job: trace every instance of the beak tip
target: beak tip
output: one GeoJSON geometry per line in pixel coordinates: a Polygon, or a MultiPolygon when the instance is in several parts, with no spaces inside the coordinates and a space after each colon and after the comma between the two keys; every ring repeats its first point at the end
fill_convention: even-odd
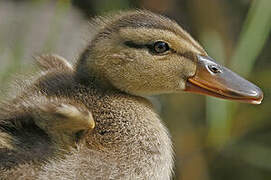
{"type": "Polygon", "coordinates": [[[259,89],[259,90],[255,92],[255,100],[251,101],[252,104],[261,104],[261,103],[263,99],[263,94],[262,90],[259,89]]]}
{"type": "Polygon", "coordinates": [[[235,99],[241,101],[251,104],[261,104],[261,103],[263,99],[263,92],[260,88],[253,84],[249,82],[249,86],[247,86],[245,90],[246,90],[246,92],[242,91],[240,91],[235,94],[239,95],[237,94],[241,95],[235,99]]]}
{"type": "Polygon", "coordinates": [[[257,101],[255,100],[250,102],[252,103],[250,104],[255,104],[256,105],[261,104],[262,101],[261,100],[257,101]]]}

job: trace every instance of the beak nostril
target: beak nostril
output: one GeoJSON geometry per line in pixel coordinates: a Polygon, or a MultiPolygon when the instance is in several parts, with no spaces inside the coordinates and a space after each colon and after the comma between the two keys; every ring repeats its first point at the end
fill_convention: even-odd
{"type": "Polygon", "coordinates": [[[214,65],[208,65],[208,69],[212,72],[216,74],[217,73],[221,73],[222,72],[220,68],[214,65]]]}

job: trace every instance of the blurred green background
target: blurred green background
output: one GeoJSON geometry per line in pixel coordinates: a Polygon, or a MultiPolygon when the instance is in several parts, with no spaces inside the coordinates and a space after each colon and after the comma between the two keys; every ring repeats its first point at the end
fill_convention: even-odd
{"type": "Polygon", "coordinates": [[[271,51],[271,39],[270,35],[271,23],[271,0],[265,0],[60,0],[56,1],[44,0],[0,0],[0,90],[4,90],[0,94],[0,98],[5,96],[8,82],[12,80],[15,74],[32,72],[33,56],[44,53],[56,53],[74,62],[84,47],[90,35],[86,33],[89,19],[98,14],[103,14],[109,11],[142,8],[163,14],[174,19],[196,38],[206,49],[209,55],[261,87],[265,94],[264,102],[260,105],[253,105],[234,103],[198,95],[186,94],[163,95],[152,98],[171,133],[174,144],[176,163],[174,179],[191,180],[266,180],[271,179],[271,51]]]}

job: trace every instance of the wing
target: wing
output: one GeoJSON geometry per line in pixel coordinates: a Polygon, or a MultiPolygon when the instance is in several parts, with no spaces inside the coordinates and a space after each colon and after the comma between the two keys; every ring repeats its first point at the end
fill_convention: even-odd
{"type": "Polygon", "coordinates": [[[14,139],[23,139],[23,141],[31,141],[31,139],[24,139],[26,133],[31,133],[34,137],[36,133],[35,129],[38,129],[49,136],[52,141],[63,147],[73,146],[77,144],[79,140],[81,140],[83,136],[87,132],[95,128],[95,123],[92,114],[88,108],[83,104],[75,101],[71,98],[57,97],[48,97],[44,95],[40,94],[39,95],[35,95],[6,104],[8,108],[0,108],[0,148],[5,147],[10,148],[9,145],[12,144],[13,134],[17,137],[14,139]],[[8,132],[12,130],[12,133],[8,132]]]}
{"type": "Polygon", "coordinates": [[[14,175],[27,174],[25,170],[29,169],[33,173],[38,173],[38,169],[35,170],[36,166],[53,158],[61,156],[66,152],[70,151],[71,147],[77,147],[78,143],[85,139],[85,135],[95,127],[95,123],[91,112],[82,104],[66,98],[50,98],[45,96],[35,97],[34,95],[33,99],[24,99],[20,105],[14,105],[12,101],[14,110],[7,110],[10,112],[8,117],[0,117],[1,122],[0,123],[0,179],[7,176],[14,175]]]}
{"type": "Polygon", "coordinates": [[[72,99],[60,98],[46,98],[41,99],[35,104],[33,106],[31,113],[34,119],[35,123],[49,135],[53,141],[60,145],[64,147],[71,146],[75,145],[78,141],[82,139],[82,136],[95,127],[95,122],[93,118],[92,114],[89,109],[88,109],[81,103],[76,102],[72,99]]]}
{"type": "Polygon", "coordinates": [[[64,58],[60,56],[52,54],[48,54],[50,55],[43,55],[35,57],[34,57],[36,60],[36,62],[41,69],[46,71],[51,70],[71,71],[73,71],[73,66],[64,58]]]}

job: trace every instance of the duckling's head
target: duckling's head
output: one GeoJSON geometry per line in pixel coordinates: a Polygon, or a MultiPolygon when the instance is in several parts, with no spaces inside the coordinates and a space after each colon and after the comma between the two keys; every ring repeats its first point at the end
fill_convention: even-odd
{"type": "Polygon", "coordinates": [[[85,80],[93,78],[100,83],[134,95],[149,95],[185,91],[189,91],[229,99],[231,99],[253,103],[259,103],[262,99],[262,92],[258,87],[249,82],[232,72],[228,69],[216,63],[194,39],[175,22],[163,16],[152,13],[148,11],[130,11],[132,12],[121,13],[96,20],[96,23],[99,27],[96,34],[87,48],[82,55],[77,65],[77,73],[79,77],[85,80]]]}

